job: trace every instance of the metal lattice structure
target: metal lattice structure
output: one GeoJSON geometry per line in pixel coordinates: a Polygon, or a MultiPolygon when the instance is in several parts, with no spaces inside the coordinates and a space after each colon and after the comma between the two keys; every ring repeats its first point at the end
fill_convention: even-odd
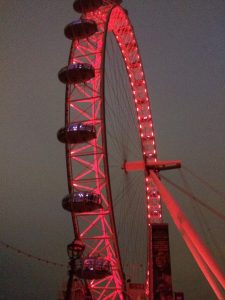
{"type": "MultiPolygon", "coordinates": [[[[162,223],[161,195],[175,223],[183,238],[211,286],[217,296],[222,297],[213,276],[217,279],[221,286],[225,287],[224,276],[197,234],[179,207],[161,183],[159,177],[159,171],[181,167],[180,161],[158,161],[157,156],[156,145],[149,98],[146,85],[142,63],[133,29],[128,17],[127,11],[122,8],[119,0],[75,0],[74,9],[81,14],[80,20],[71,23],[65,27],[65,34],[72,42],[69,58],[68,65],[60,70],[59,78],[66,86],[65,119],[65,127],[59,130],[58,139],[65,144],[69,195],[63,199],[63,207],[71,212],[74,231],[74,241],[67,247],[70,260],[69,278],[65,300],[80,299],[131,299],[126,291],[126,276],[120,254],[116,226],[110,172],[108,142],[110,138],[106,125],[110,114],[106,115],[106,87],[105,83],[107,35],[111,32],[116,42],[125,67],[131,93],[131,102],[134,107],[138,139],[140,144],[140,154],[139,161],[123,161],[119,168],[125,173],[132,171],[141,171],[143,176],[143,184],[146,212],[146,232],[147,248],[145,276],[145,299],[154,299],[154,278],[152,248],[152,225],[162,223]]],[[[172,285],[170,292],[172,294],[172,285]]]]}
{"type": "MultiPolygon", "coordinates": [[[[94,76],[89,80],[74,82],[74,80],[68,80],[69,76],[63,81],[66,85],[66,105],[65,128],[71,127],[74,122],[94,126],[96,133],[96,138],[84,142],[66,143],[66,150],[68,185],[70,196],[76,192],[89,192],[99,195],[102,202],[102,208],[92,211],[72,212],[75,240],[80,240],[85,244],[84,256],[92,257],[101,255],[110,261],[112,266],[112,275],[102,279],[89,281],[88,285],[93,296],[97,299],[123,299],[124,279],[121,265],[114,218],[113,211],[109,177],[109,170],[107,158],[107,151],[105,121],[104,92],[104,63],[106,43],[106,36],[109,31],[113,33],[121,51],[127,71],[132,92],[138,122],[140,138],[142,148],[143,162],[156,162],[157,157],[154,133],[149,100],[140,54],[134,32],[126,11],[114,1],[103,1],[103,5],[89,11],[84,10],[80,20],[85,20],[82,28],[85,28],[87,20],[97,25],[97,30],[89,35],[81,34],[81,38],[73,38],[69,59],[69,66],[80,64],[80,69],[88,63],[94,70],[94,76]]],[[[145,176],[147,217],[147,224],[161,222],[162,217],[160,197],[154,184],[146,171],[145,176]]],[[[146,288],[147,294],[149,287],[149,271],[147,271],[146,288]]]]}

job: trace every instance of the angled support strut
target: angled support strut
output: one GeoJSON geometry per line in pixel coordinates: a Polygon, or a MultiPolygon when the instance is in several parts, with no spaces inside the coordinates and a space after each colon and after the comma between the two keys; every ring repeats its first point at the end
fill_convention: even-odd
{"type": "MultiPolygon", "coordinates": [[[[196,261],[209,283],[216,295],[220,292],[214,284],[214,277],[208,281],[209,273],[204,272],[206,264],[218,281],[225,290],[225,277],[217,264],[210,253],[207,248],[199,237],[197,233],[191,225],[181,209],[168,191],[158,178],[154,171],[150,171],[150,176],[154,181],[171,216],[174,222],[184,239],[187,245],[194,257],[196,261]],[[199,258],[200,255],[200,260],[195,258],[199,258]],[[202,261],[205,264],[201,264],[202,261]]],[[[221,295],[222,298],[218,298],[223,300],[223,296],[221,295]]]]}

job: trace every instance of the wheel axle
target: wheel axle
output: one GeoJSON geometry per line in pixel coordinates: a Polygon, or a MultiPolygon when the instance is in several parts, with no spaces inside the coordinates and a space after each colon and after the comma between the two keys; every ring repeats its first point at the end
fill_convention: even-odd
{"type": "Polygon", "coordinates": [[[173,161],[160,161],[154,162],[146,160],[147,161],[137,161],[129,162],[125,161],[123,165],[120,167],[126,172],[139,171],[143,171],[145,168],[147,171],[152,170],[159,171],[168,170],[172,169],[181,168],[181,161],[177,160],[173,161]]]}

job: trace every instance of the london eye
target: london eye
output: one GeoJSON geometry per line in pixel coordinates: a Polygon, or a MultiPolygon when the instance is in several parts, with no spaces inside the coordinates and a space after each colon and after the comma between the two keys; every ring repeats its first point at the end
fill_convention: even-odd
{"type": "MultiPolygon", "coordinates": [[[[67,246],[70,259],[70,268],[66,299],[72,299],[74,276],[78,278],[82,295],[88,299],[123,299],[129,296],[126,287],[126,280],[129,280],[129,266],[126,262],[127,258],[137,261],[139,268],[135,273],[133,280],[144,283],[145,296],[149,299],[155,299],[156,293],[153,271],[155,267],[153,262],[155,226],[159,224],[163,225],[161,195],[163,195],[165,203],[191,252],[195,256],[195,247],[199,248],[205,261],[212,263],[212,270],[216,272],[221,283],[223,282],[222,275],[208,252],[182,212],[164,188],[159,179],[159,171],[181,167],[181,161],[158,161],[151,110],[151,106],[144,75],[143,66],[133,28],[129,20],[127,11],[120,6],[120,1],[74,1],[74,9],[81,14],[80,19],[67,25],[64,31],[66,37],[72,40],[68,65],[59,71],[59,80],[66,85],[65,126],[58,131],[58,140],[66,145],[66,159],[69,194],[63,199],[63,208],[71,212],[74,231],[74,240],[67,246]],[[140,220],[137,228],[134,227],[136,215],[129,215],[130,206],[135,206],[139,216],[142,215],[146,226],[140,220]],[[146,242],[140,240],[145,232],[146,242]],[[111,56],[106,52],[111,46],[111,56]],[[123,244],[123,251],[119,249],[119,244],[123,244]],[[140,204],[141,198],[146,200],[140,204]],[[116,228],[119,223],[120,231],[116,228]]],[[[164,294],[172,298],[172,285],[168,283],[168,289],[164,294]]],[[[205,263],[196,258],[203,270],[205,263]]]]}

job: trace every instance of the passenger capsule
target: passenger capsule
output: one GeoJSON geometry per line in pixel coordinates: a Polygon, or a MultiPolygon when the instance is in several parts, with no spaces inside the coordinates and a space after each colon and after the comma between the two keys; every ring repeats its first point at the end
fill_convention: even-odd
{"type": "Polygon", "coordinates": [[[79,123],[71,123],[68,127],[64,127],[58,130],[57,137],[59,141],[63,143],[74,144],[87,142],[95,138],[96,138],[96,130],[94,126],[94,125],[89,124],[85,124],[81,122],[77,122],[79,123]]]}
{"type": "Polygon", "coordinates": [[[67,38],[73,40],[78,40],[82,39],[87,38],[92,35],[97,31],[97,24],[93,21],[92,20],[80,19],[81,20],[74,21],[67,25],[64,30],[64,33],[67,38]]]}
{"type": "Polygon", "coordinates": [[[73,273],[78,277],[83,279],[87,279],[91,280],[96,279],[101,279],[106,277],[112,275],[112,269],[111,264],[109,260],[102,257],[88,257],[84,258],[81,258],[77,259],[73,262],[72,269],[73,273]]]}
{"type": "MultiPolygon", "coordinates": [[[[80,13],[84,13],[96,10],[97,9],[101,6],[104,5],[104,1],[102,0],[76,0],[73,5],[74,10],[80,13]]],[[[119,4],[123,1],[121,0],[111,0],[112,3],[119,4]]]]}
{"type": "Polygon", "coordinates": [[[79,13],[84,13],[96,10],[97,9],[103,4],[103,1],[101,0],[75,0],[73,6],[74,10],[78,12],[79,13]]]}
{"type": "Polygon", "coordinates": [[[62,205],[65,210],[72,212],[89,212],[102,208],[101,199],[99,194],[97,194],[85,191],[81,191],[83,192],[74,192],[74,193],[63,198],[62,205]]]}
{"type": "Polygon", "coordinates": [[[74,63],[76,64],[71,64],[62,68],[59,72],[58,75],[59,80],[63,83],[66,84],[76,84],[88,81],[89,80],[95,76],[95,71],[91,64],[83,63],[74,63]]]}

